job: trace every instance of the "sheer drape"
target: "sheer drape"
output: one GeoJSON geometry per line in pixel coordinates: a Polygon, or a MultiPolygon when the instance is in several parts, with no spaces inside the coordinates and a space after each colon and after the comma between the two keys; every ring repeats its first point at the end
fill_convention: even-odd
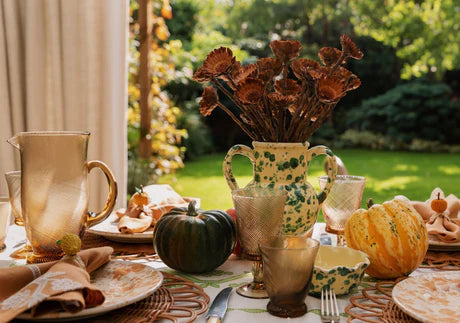
{"type": "MultiPolygon", "coordinates": [[[[88,159],[99,159],[107,163],[116,176],[119,186],[118,206],[124,203],[126,194],[127,152],[125,114],[127,103],[127,70],[128,0],[0,0],[0,177],[7,171],[20,168],[18,152],[5,141],[19,131],[47,130],[87,130],[91,132],[88,159]]],[[[102,207],[107,191],[105,180],[101,174],[90,176],[90,205],[93,209],[102,207]]],[[[0,195],[7,195],[5,181],[0,178],[0,195]]]]}

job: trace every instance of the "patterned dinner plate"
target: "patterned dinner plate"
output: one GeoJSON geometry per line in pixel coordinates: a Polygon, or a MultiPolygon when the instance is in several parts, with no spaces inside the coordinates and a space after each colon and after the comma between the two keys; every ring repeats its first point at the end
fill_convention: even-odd
{"type": "Polygon", "coordinates": [[[94,234],[102,236],[107,239],[112,241],[126,243],[151,243],[153,240],[153,228],[144,232],[140,233],[135,233],[131,234],[121,233],[118,229],[118,218],[116,214],[112,213],[109,217],[100,223],[88,229],[87,231],[94,234]]]}
{"type": "Polygon", "coordinates": [[[460,242],[456,242],[450,243],[444,242],[433,236],[429,236],[429,250],[436,251],[460,251],[460,242]]]}
{"type": "Polygon", "coordinates": [[[143,299],[152,294],[161,286],[163,279],[162,274],[157,270],[144,264],[122,261],[112,260],[91,274],[91,283],[93,284],[103,292],[106,298],[104,303],[100,306],[85,309],[77,313],[62,312],[50,313],[37,317],[32,317],[29,312],[21,314],[17,318],[30,321],[44,322],[49,321],[62,321],[79,320],[98,315],[123,307],[143,299]]]}
{"type": "Polygon", "coordinates": [[[400,309],[410,316],[422,322],[460,322],[460,272],[439,272],[435,273],[424,274],[411,277],[400,282],[395,286],[392,292],[393,299],[400,309]]]}

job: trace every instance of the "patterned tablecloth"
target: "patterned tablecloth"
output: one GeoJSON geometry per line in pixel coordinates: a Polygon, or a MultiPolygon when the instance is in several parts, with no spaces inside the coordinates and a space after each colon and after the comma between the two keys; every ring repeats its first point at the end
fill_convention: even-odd
{"type": "MultiPolygon", "coordinates": [[[[168,268],[161,260],[151,261],[141,260],[135,261],[144,263],[155,268],[167,271],[190,280],[203,287],[206,293],[208,294],[212,301],[220,290],[228,286],[235,287],[251,280],[251,262],[246,260],[241,260],[232,255],[225,263],[216,270],[208,274],[202,275],[194,275],[178,272],[168,268]]],[[[233,290],[229,300],[227,315],[225,317],[224,322],[261,322],[266,323],[287,321],[284,319],[278,318],[271,315],[266,311],[266,305],[269,300],[259,300],[241,297],[233,290]]],[[[19,247],[16,245],[25,238],[24,228],[12,225],[9,230],[6,243],[7,247],[4,251],[0,253],[0,267],[8,266],[13,260],[8,256],[19,247]]],[[[306,302],[308,309],[307,314],[302,317],[293,319],[289,319],[289,322],[321,322],[319,314],[320,312],[320,300],[314,297],[308,296],[306,302]]],[[[341,314],[341,322],[346,322],[348,316],[344,312],[345,307],[349,304],[349,299],[352,295],[338,297],[341,314]]],[[[314,231],[313,238],[319,239],[324,232],[325,223],[316,223],[314,231]]],[[[361,288],[366,287],[376,281],[365,275],[361,284],[361,288]]],[[[429,269],[418,269],[411,275],[416,275],[433,271],[429,269]]],[[[203,314],[196,322],[206,322],[203,314]]],[[[18,265],[26,262],[24,261],[16,261],[18,265]]],[[[333,243],[335,236],[331,236],[333,243]]]]}

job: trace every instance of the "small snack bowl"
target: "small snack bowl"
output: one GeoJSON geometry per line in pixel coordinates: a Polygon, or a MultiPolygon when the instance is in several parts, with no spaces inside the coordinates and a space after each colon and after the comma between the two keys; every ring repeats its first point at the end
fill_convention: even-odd
{"type": "Polygon", "coordinates": [[[322,287],[327,286],[334,290],[337,295],[342,295],[350,293],[352,289],[356,288],[360,283],[365,269],[370,263],[368,256],[363,252],[346,247],[324,246],[320,246],[315,262],[309,294],[317,296],[321,294],[322,287]]]}

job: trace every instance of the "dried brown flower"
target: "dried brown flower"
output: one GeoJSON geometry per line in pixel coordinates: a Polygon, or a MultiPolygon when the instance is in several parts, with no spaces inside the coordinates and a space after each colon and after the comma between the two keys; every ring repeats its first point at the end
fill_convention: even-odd
{"type": "Polygon", "coordinates": [[[346,35],[342,35],[340,38],[340,42],[342,46],[342,50],[345,54],[346,56],[351,57],[358,60],[362,59],[363,55],[363,54],[350,38],[346,35]]]}
{"type": "Polygon", "coordinates": [[[346,84],[345,89],[345,91],[349,91],[354,90],[360,86],[361,85],[361,81],[360,80],[356,75],[352,74],[348,80],[345,84],[346,84]]]}
{"type": "Polygon", "coordinates": [[[364,55],[348,37],[344,35],[341,38],[342,50],[330,47],[321,48],[318,55],[322,63],[304,58],[296,58],[302,49],[298,41],[273,41],[270,45],[275,57],[259,59],[256,63],[244,66],[234,58],[231,50],[222,47],[211,52],[198,70],[194,73],[194,79],[201,82],[210,81],[215,87],[205,87],[200,104],[200,113],[206,116],[210,115],[216,106],[224,110],[241,129],[253,140],[259,141],[288,142],[302,142],[308,139],[332,111],[340,99],[348,92],[360,86],[360,79],[342,65],[351,57],[359,59],[364,55]],[[238,112],[229,109],[218,100],[216,88],[237,105],[238,112]],[[290,78],[290,70],[296,77],[290,78]]]}
{"type": "Polygon", "coordinates": [[[217,92],[215,88],[211,86],[209,86],[204,89],[200,103],[200,113],[204,116],[209,116],[217,105],[218,105],[218,100],[219,100],[217,92]]]}
{"type": "Polygon", "coordinates": [[[289,79],[282,79],[275,81],[274,86],[275,91],[283,95],[296,95],[301,91],[301,87],[295,80],[289,79]]]}
{"type": "Polygon", "coordinates": [[[302,46],[300,42],[296,40],[275,40],[270,42],[270,47],[274,55],[278,59],[282,62],[286,63],[299,55],[302,48],[302,46]]]}
{"type": "Polygon", "coordinates": [[[260,58],[256,63],[258,70],[258,78],[265,82],[271,81],[272,77],[276,76],[280,74],[282,70],[282,63],[278,59],[272,58],[260,58]]]}
{"type": "Polygon", "coordinates": [[[248,78],[242,82],[240,86],[236,92],[236,97],[242,102],[246,104],[255,105],[259,103],[261,99],[264,92],[264,85],[262,81],[258,79],[252,78],[248,78]]]}
{"type": "Polygon", "coordinates": [[[212,77],[212,75],[204,70],[202,66],[195,71],[195,72],[193,76],[193,80],[194,80],[201,83],[210,81],[212,77]]]}
{"type": "Polygon", "coordinates": [[[242,68],[240,62],[235,62],[239,64],[239,68],[234,68],[238,65],[233,65],[235,66],[232,71],[232,77],[234,84],[238,84],[247,78],[250,77],[254,78],[257,74],[257,65],[255,64],[249,64],[243,67],[242,68]]]}
{"type": "Polygon", "coordinates": [[[330,78],[323,78],[318,81],[316,91],[317,96],[320,101],[324,103],[332,103],[336,102],[345,95],[343,84],[338,79],[330,78]]]}
{"type": "Polygon", "coordinates": [[[217,77],[222,75],[228,72],[231,68],[236,59],[233,55],[232,51],[228,48],[224,47],[220,47],[220,48],[213,50],[207,57],[203,64],[202,69],[202,73],[207,74],[213,77],[217,77]]]}
{"type": "Polygon", "coordinates": [[[270,93],[268,96],[270,103],[274,106],[280,108],[287,108],[291,105],[296,101],[296,96],[292,95],[284,95],[274,92],[276,93],[270,93]]]}
{"type": "Polygon", "coordinates": [[[325,67],[321,66],[319,67],[314,69],[310,69],[306,72],[314,79],[319,79],[323,78],[327,76],[329,72],[329,69],[325,67]]]}
{"type": "Polygon", "coordinates": [[[292,61],[292,62],[290,66],[293,72],[298,79],[300,79],[304,78],[308,76],[308,70],[318,68],[320,67],[320,65],[317,61],[309,59],[303,58],[297,58],[292,61]]]}
{"type": "Polygon", "coordinates": [[[324,47],[319,50],[318,55],[322,63],[326,66],[330,66],[335,64],[339,59],[342,55],[342,51],[336,48],[330,47],[324,47]]]}
{"type": "Polygon", "coordinates": [[[341,66],[338,69],[333,72],[333,77],[337,79],[341,79],[343,82],[344,83],[348,82],[348,79],[354,74],[347,69],[341,66]]]}

